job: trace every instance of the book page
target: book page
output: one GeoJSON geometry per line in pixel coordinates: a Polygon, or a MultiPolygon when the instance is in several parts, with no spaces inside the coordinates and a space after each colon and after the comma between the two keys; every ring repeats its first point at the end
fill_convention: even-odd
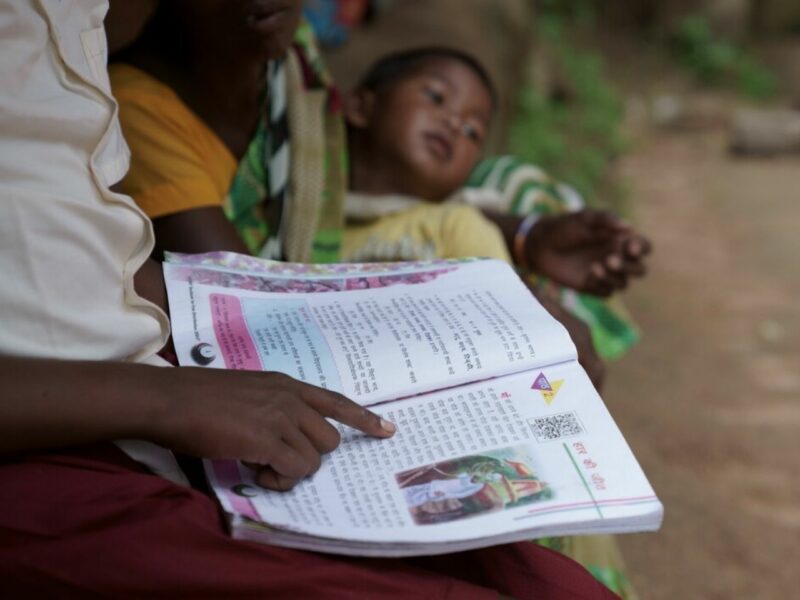
{"type": "Polygon", "coordinates": [[[545,311],[507,264],[491,260],[443,261],[412,263],[314,266],[271,263],[237,255],[228,255],[246,263],[231,269],[229,257],[223,267],[216,263],[177,262],[164,264],[175,345],[180,364],[218,368],[279,371],[306,382],[340,392],[365,405],[574,359],[576,350],[564,328],[545,311]]]}
{"type": "Polygon", "coordinates": [[[572,362],[376,406],[376,411],[399,425],[394,438],[378,441],[339,424],[343,444],[324,458],[320,471],[288,493],[272,492],[255,486],[251,470],[233,461],[215,461],[206,465],[215,490],[227,511],[281,530],[325,538],[369,542],[389,546],[394,543],[446,544],[461,540],[483,540],[479,545],[505,533],[522,531],[542,536],[594,529],[626,531],[637,518],[639,530],[658,528],[662,508],[631,452],[581,367],[572,362]]]}

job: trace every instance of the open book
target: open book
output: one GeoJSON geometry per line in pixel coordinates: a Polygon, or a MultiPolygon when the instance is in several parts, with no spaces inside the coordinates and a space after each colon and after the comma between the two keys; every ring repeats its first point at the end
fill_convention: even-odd
{"type": "Polygon", "coordinates": [[[231,522],[234,536],[294,548],[353,555],[398,556],[445,553],[544,536],[653,530],[660,526],[663,509],[602,401],[576,359],[576,350],[565,329],[542,308],[511,268],[500,261],[471,259],[409,263],[310,265],[270,262],[235,254],[217,253],[201,255],[171,255],[165,267],[176,353],[181,364],[217,368],[281,371],[306,382],[342,393],[398,425],[398,432],[389,440],[374,439],[338,423],[342,444],[324,458],[320,470],[288,492],[272,492],[256,486],[252,471],[236,461],[207,461],[206,472],[231,522]]]}

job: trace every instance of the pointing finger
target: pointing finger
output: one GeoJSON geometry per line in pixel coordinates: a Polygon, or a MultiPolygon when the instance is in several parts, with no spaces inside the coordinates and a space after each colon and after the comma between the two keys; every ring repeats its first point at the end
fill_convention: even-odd
{"type": "Polygon", "coordinates": [[[396,426],[372,412],[340,394],[318,388],[309,387],[303,399],[323,416],[332,418],[337,421],[373,436],[383,438],[390,437],[396,432],[396,426]]]}

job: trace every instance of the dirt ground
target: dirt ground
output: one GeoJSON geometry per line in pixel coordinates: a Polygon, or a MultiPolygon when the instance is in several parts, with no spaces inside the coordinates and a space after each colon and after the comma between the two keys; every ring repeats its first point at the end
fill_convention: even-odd
{"type": "MultiPolygon", "coordinates": [[[[732,158],[726,151],[727,133],[723,121],[707,119],[704,126],[666,129],[639,127],[633,147],[618,167],[628,184],[635,221],[656,243],[649,276],[626,294],[626,303],[644,330],[643,342],[627,357],[611,367],[605,398],[666,508],[664,526],[658,534],[621,536],[621,545],[642,600],[685,598],[710,599],[783,599],[800,597],[800,332],[800,195],[800,157],[757,159],[732,158]]],[[[657,84],[652,76],[637,84],[628,76],[628,95],[640,102],[657,84]]],[[[708,108],[717,104],[723,114],[727,100],[689,91],[682,100],[708,108]]]]}

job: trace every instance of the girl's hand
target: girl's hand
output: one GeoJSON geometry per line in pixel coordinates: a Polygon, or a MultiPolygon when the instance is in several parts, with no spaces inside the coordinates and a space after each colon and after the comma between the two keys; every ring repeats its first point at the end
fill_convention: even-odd
{"type": "Polygon", "coordinates": [[[218,370],[197,368],[160,369],[163,389],[170,390],[153,422],[153,432],[150,438],[166,447],[199,457],[238,459],[254,465],[259,469],[256,481],[265,487],[277,490],[288,490],[301,480],[317,471],[321,463],[321,455],[335,449],[340,441],[339,432],[325,418],[331,418],[375,437],[389,437],[395,432],[395,426],[340,394],[300,382],[280,373],[218,370]]]}

